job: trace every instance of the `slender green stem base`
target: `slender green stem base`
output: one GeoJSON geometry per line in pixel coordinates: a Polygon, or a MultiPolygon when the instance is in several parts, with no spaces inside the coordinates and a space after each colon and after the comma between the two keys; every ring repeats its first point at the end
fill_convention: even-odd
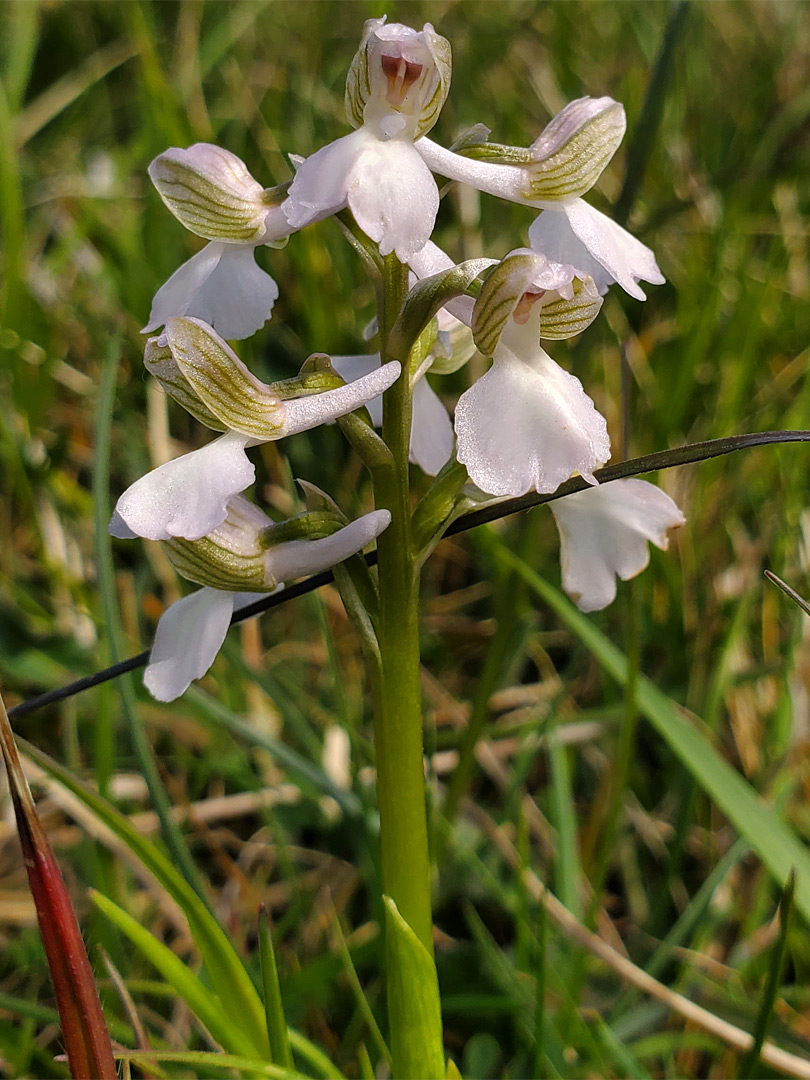
{"type": "MultiPolygon", "coordinates": [[[[392,454],[393,464],[375,472],[376,506],[390,510],[393,521],[377,541],[380,597],[378,633],[382,677],[375,693],[375,739],[383,888],[428,954],[432,958],[431,872],[428,839],[423,758],[418,609],[418,573],[412,545],[408,460],[411,422],[411,394],[407,369],[384,397],[383,437],[392,454]]],[[[402,972],[388,971],[388,1004],[395,1077],[411,1076],[420,1055],[419,1043],[440,1037],[440,1031],[414,1031],[407,1003],[396,987],[402,987],[402,972]]],[[[378,314],[381,356],[385,363],[388,336],[407,289],[407,269],[391,255],[385,259],[378,314]]],[[[388,965],[397,963],[395,950],[388,948],[388,965]]],[[[429,978],[437,988],[435,967],[431,964],[429,978]]]]}
{"type": "MultiPolygon", "coordinates": [[[[432,922],[430,902],[430,865],[428,849],[423,761],[418,620],[418,582],[412,550],[408,461],[411,420],[411,396],[407,370],[384,397],[383,437],[393,455],[393,467],[377,474],[377,505],[391,510],[392,522],[378,540],[380,600],[379,641],[383,675],[374,719],[382,852],[383,887],[424,946],[432,953],[432,922]]],[[[382,358],[386,359],[387,334],[399,311],[407,288],[407,269],[390,255],[385,261],[379,320],[382,358]]]]}

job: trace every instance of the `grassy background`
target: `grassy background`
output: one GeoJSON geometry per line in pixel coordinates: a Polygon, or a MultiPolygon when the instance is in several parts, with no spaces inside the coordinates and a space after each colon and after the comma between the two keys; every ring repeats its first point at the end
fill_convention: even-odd
{"type": "MultiPolygon", "coordinates": [[[[111,432],[111,499],[150,466],[206,441],[206,433],[146,385],[140,334],[155,288],[201,245],[167,213],[146,179],[146,164],[166,146],[214,140],[240,155],[267,186],[290,177],[285,153],[308,154],[345,131],[342,83],[364,19],[385,9],[371,3],[76,3],[3,3],[0,189],[2,296],[0,394],[0,678],[9,705],[147,646],[162,608],[180,589],[157,545],[115,544],[114,577],[107,580],[102,504],[91,493],[106,477],[97,446],[111,432]],[[103,408],[102,374],[114,340],[122,344],[112,416],[103,408]]],[[[598,931],[671,986],[751,1031],[774,953],[777,885],[656,731],[634,719],[588,649],[498,556],[502,540],[553,585],[560,580],[552,517],[541,509],[496,530],[443,543],[425,571],[424,695],[437,792],[446,780],[472,703],[487,716],[487,751],[473,781],[473,799],[576,915],[587,921],[595,887],[598,931]],[[610,828],[611,797],[619,797],[617,829],[610,828]],[[675,927],[674,952],[658,947],[675,927]]],[[[656,251],[668,284],[649,288],[647,304],[611,294],[602,317],[578,340],[551,351],[579,376],[609,420],[615,448],[635,454],[735,432],[810,426],[810,234],[810,20],[806,3],[715,3],[689,7],[629,226],[656,251]],[[623,384],[630,422],[622,432],[623,384]]],[[[254,954],[256,907],[263,899],[274,916],[287,1015],[353,1076],[373,1044],[337,946],[333,902],[372,1009],[381,1017],[369,726],[358,647],[335,593],[328,589],[234,632],[203,686],[163,709],[138,690],[135,710],[155,748],[172,803],[198,805],[198,819],[183,829],[219,915],[241,950],[254,954]],[[350,784],[363,809],[349,821],[317,788],[324,767],[334,775],[341,730],[350,733],[350,784]],[[223,708],[296,751],[313,770],[310,780],[226,727],[223,708]]],[[[769,566],[807,595],[810,552],[807,448],[767,448],[669,473],[660,479],[690,519],[672,547],[595,622],[658,687],[695,714],[716,748],[807,839],[810,641],[797,613],[761,576],[769,566]]],[[[543,918],[474,816],[463,812],[449,834],[437,891],[438,955],[449,1050],[467,1076],[729,1076],[735,1055],[624,985],[543,918]]],[[[428,18],[454,45],[453,88],[434,136],[446,145],[467,126],[484,121],[498,141],[526,145],[569,98],[608,93],[625,103],[631,139],[673,5],[666,3],[465,3],[394,3],[388,17],[418,25],[428,18]]],[[[239,351],[261,377],[292,375],[309,351],[361,352],[361,330],[373,313],[373,293],[334,224],[326,222],[259,256],[282,290],[271,324],[239,351]]],[[[52,795],[42,802],[81,910],[94,962],[101,942],[124,975],[154,1043],[206,1045],[193,1021],[82,899],[86,885],[100,887],[196,964],[190,943],[167,914],[162,898],[75,826],[52,795]]],[[[48,979],[9,817],[1,830],[0,1067],[7,1076],[62,1075],[48,979]]],[[[126,703],[111,685],[20,721],[17,729],[137,814],[149,809],[126,703]]],[[[297,506],[293,475],[323,486],[351,513],[369,505],[360,470],[333,427],[260,448],[260,496],[284,514],[297,506]]],[[[525,242],[530,211],[451,190],[440,213],[437,240],[456,256],[500,255],[525,242]]],[[[806,924],[796,917],[771,1034],[778,1044],[802,1052],[810,1026],[806,924]]],[[[627,142],[592,195],[602,210],[617,200],[625,177],[627,142]]],[[[464,386],[464,372],[438,386],[450,404],[464,386]]],[[[124,1016],[117,996],[106,992],[109,1015],[124,1016]]]]}

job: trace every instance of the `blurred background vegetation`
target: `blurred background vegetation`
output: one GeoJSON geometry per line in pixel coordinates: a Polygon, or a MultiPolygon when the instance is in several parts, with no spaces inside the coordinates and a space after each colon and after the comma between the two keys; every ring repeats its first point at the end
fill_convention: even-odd
{"type": "MultiPolygon", "coordinates": [[[[147,163],[166,146],[213,140],[239,155],[266,186],[289,179],[288,152],[306,155],[346,131],[342,85],[365,18],[387,10],[377,2],[94,3],[51,0],[0,5],[0,227],[3,276],[0,327],[0,679],[9,706],[148,646],[157,618],[181,587],[156,544],[117,543],[110,577],[105,505],[151,466],[205,442],[208,434],[146,382],[140,333],[156,288],[202,244],[168,214],[146,177],[147,163]],[[102,388],[120,350],[114,400],[102,388]]],[[[542,509],[483,532],[444,542],[425,569],[423,686],[435,792],[447,782],[471,707],[487,722],[471,796],[451,829],[434,819],[446,849],[436,891],[437,950],[449,1051],[466,1076],[731,1076],[738,1056],[625,984],[549,922],[481,823],[509,839],[575,915],[672,988],[752,1031],[776,948],[778,885],[656,731],[640,721],[588,650],[497,556],[504,542],[555,587],[560,577],[552,515],[542,509]]],[[[613,290],[602,317],[578,339],[551,352],[579,377],[609,421],[617,458],[738,432],[810,426],[810,7],[801,2],[693,3],[678,14],[669,2],[469,2],[391,3],[388,18],[417,25],[429,19],[454,47],[453,89],[433,136],[447,145],[469,125],[485,122],[497,141],[526,146],[567,100],[609,93],[626,105],[629,136],[592,196],[602,210],[620,198],[629,165],[637,181],[628,227],[655,250],[667,281],[642,305],[613,290]],[[647,165],[639,176],[629,152],[667,27],[679,29],[655,129],[635,141],[647,165]]],[[[218,915],[241,952],[254,957],[258,903],[272,912],[287,1017],[353,1076],[374,1044],[339,941],[340,924],[371,1009],[381,1017],[371,743],[358,646],[331,587],[234,631],[209,677],[172,707],[156,706],[134,681],[105,686],[18,720],[16,731],[101,788],[146,831],[156,831],[136,751],[138,723],[157,751],[160,773],[218,915]],[[351,820],[324,792],[323,777],[353,790],[363,811],[351,820]],[[296,753],[293,763],[270,750],[275,740],[296,753]]],[[[651,568],[593,621],[670,697],[693,712],[701,731],[804,840],[810,839],[810,641],[804,619],[761,575],[766,566],[810,594],[810,450],[797,445],[762,449],[670,472],[659,479],[689,517],[667,556],[654,551],[651,568]]],[[[207,1046],[198,1024],[83,899],[90,884],[108,893],[195,967],[196,953],[155,886],[142,883],[51,790],[40,803],[75,897],[110,1017],[126,1018],[97,953],[101,943],[120,969],[154,1045],[207,1046]]],[[[238,351],[262,378],[291,376],[310,351],[361,352],[374,294],[334,222],[295,235],[284,251],[258,251],[281,288],[271,324],[238,351]]],[[[0,823],[0,1070],[7,1076],[63,1076],[49,980],[9,814],[0,823]]],[[[285,515],[299,505],[293,475],[323,486],[350,514],[369,505],[360,467],[332,427],[259,448],[259,496],[285,515]]],[[[440,214],[436,239],[456,257],[500,256],[525,242],[532,211],[451,189],[440,214]]],[[[777,1044],[802,1054],[810,1031],[810,948],[802,915],[795,917],[770,1034],[777,1044]]],[[[462,372],[437,386],[451,406],[467,376],[462,372]]]]}

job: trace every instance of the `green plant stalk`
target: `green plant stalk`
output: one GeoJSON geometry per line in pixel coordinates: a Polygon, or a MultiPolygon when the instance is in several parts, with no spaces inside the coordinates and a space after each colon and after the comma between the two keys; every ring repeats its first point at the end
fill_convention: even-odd
{"type": "MultiPolygon", "coordinates": [[[[375,477],[376,506],[390,510],[393,521],[377,540],[380,604],[378,636],[383,679],[375,688],[375,739],[383,889],[432,958],[431,872],[428,841],[423,758],[418,611],[418,575],[412,546],[409,480],[409,450],[412,404],[407,365],[402,375],[384,396],[383,437],[393,456],[393,467],[377,470],[375,477]]],[[[406,1015],[396,988],[399,981],[396,971],[388,971],[388,1003],[394,1076],[413,1076],[412,1054],[419,1052],[418,1041],[432,1041],[437,1035],[401,1030],[406,1015]]],[[[407,269],[392,255],[384,259],[383,278],[378,291],[378,317],[381,359],[386,362],[389,335],[407,291],[407,269]]],[[[395,953],[387,948],[388,964],[395,960],[395,953]]]]}

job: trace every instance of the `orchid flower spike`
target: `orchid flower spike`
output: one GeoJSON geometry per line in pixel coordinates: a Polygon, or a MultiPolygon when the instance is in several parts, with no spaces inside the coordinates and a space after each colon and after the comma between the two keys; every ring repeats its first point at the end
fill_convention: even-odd
{"type": "Polygon", "coordinates": [[[586,97],[570,102],[547,126],[529,150],[481,142],[464,144],[455,154],[424,137],[416,146],[424,161],[433,171],[496,196],[537,207],[544,211],[530,228],[530,247],[553,261],[573,264],[581,272],[591,276],[601,294],[615,281],[636,299],[646,299],[638,280],[659,284],[665,282],[651,250],[581,198],[594,185],[620,144],[627,126],[623,106],[609,97],[594,98],[586,97]]]}
{"type": "Polygon", "coordinates": [[[211,666],[223,642],[234,612],[269,592],[282,588],[281,583],[332,567],[360,551],[388,526],[391,514],[386,510],[374,511],[342,527],[336,515],[312,514],[277,525],[250,501],[238,495],[228,501],[226,519],[206,537],[196,541],[174,540],[164,544],[169,557],[180,574],[204,587],[170,606],[160,618],[143,682],[156,699],[169,702],[183,694],[193,680],[202,677],[211,666]]]}
{"type": "Polygon", "coordinates": [[[626,581],[645,569],[649,561],[648,541],[665,551],[668,547],[667,531],[682,526],[686,519],[672,499],[654,484],[634,478],[609,482],[565,497],[550,505],[560,534],[563,588],[583,612],[602,610],[617,596],[616,576],[626,581]]]}
{"type": "Polygon", "coordinates": [[[426,243],[432,232],[439,203],[438,185],[413,144],[435,124],[450,87],[451,49],[446,39],[436,34],[429,22],[420,32],[399,24],[387,25],[383,17],[366,21],[361,43],[347,76],[346,103],[348,118],[357,130],[317,151],[300,165],[282,208],[292,230],[328,216],[348,206],[361,229],[379,245],[382,256],[394,252],[402,262],[426,243]]]}
{"type": "Polygon", "coordinates": [[[251,335],[267,321],[279,292],[273,279],[256,265],[254,254],[256,246],[278,244],[292,231],[275,192],[264,190],[237,156],[212,144],[197,143],[187,149],[171,148],[153,159],[148,173],[165,204],[187,229],[211,242],[178,269],[156,293],[144,333],[151,333],[175,316],[197,317],[212,325],[224,339],[241,339],[251,335]]]}
{"type": "Polygon", "coordinates": [[[292,380],[293,386],[307,395],[289,398],[290,385],[283,383],[269,385],[259,382],[211,327],[192,317],[169,319],[163,336],[148,342],[144,363],[176,400],[208,427],[225,432],[219,439],[196,451],[170,461],[137,480],[119,499],[108,530],[118,538],[144,537],[163,541],[177,536],[195,540],[206,536],[226,519],[228,499],[249,487],[255,477],[255,468],[246,456],[246,448],[314,428],[363,406],[395,382],[401,371],[399,363],[391,362],[346,386],[334,375],[332,384],[315,375],[311,389],[306,379],[292,380]]]}
{"type": "Polygon", "coordinates": [[[523,248],[506,257],[487,280],[474,307],[472,329],[477,348],[494,359],[492,367],[459,399],[455,416],[458,460],[468,468],[470,479],[484,492],[498,496],[517,496],[532,490],[549,494],[576,472],[595,485],[594,471],[611,457],[606,423],[576,378],[558,366],[539,345],[540,337],[570,337],[589,324],[602,305],[591,278],[581,278],[571,265],[553,263],[523,248]]]}

